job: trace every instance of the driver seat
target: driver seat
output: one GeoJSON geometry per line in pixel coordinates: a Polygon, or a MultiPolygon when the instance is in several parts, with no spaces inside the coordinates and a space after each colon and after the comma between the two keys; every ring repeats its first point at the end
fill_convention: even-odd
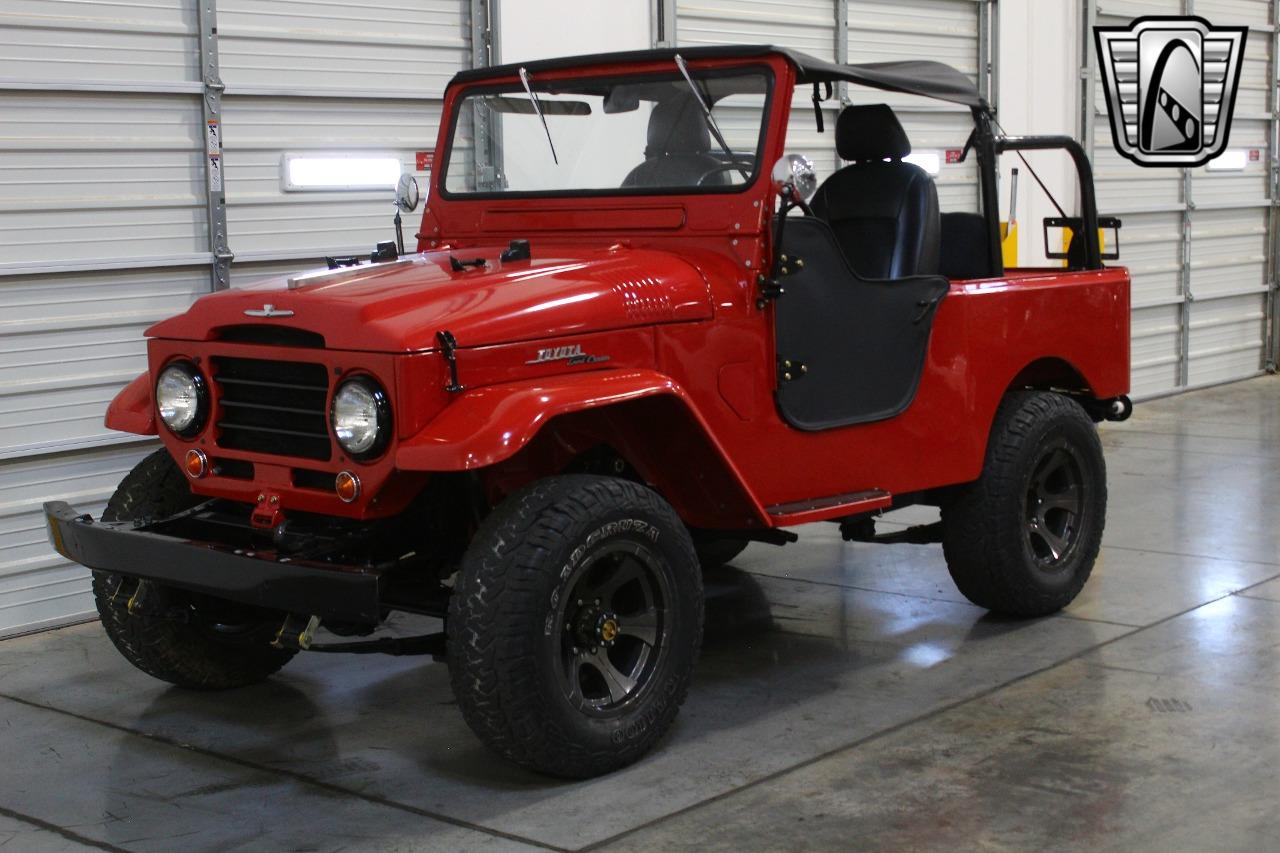
{"type": "MultiPolygon", "coordinates": [[[[672,188],[696,186],[702,176],[722,165],[722,161],[708,153],[711,146],[710,133],[700,105],[692,93],[681,93],[655,104],[649,119],[644,162],[633,169],[624,179],[622,187],[663,187],[672,188]]],[[[701,186],[722,186],[729,182],[724,172],[718,172],[708,177],[701,186]]]]}
{"type": "Polygon", "coordinates": [[[814,214],[829,224],[846,259],[860,278],[885,279],[938,274],[941,226],[937,193],[933,180],[921,167],[902,161],[912,147],[898,119],[887,104],[847,106],[839,115],[835,131],[838,155],[852,164],[837,171],[820,186],[810,203],[814,214]]]}

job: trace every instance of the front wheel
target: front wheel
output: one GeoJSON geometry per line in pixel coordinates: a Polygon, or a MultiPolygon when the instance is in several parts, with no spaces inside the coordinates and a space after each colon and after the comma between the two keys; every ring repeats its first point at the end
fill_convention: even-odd
{"type": "Polygon", "coordinates": [[[586,474],[544,478],[510,497],[487,518],[463,558],[451,602],[448,623],[448,658],[454,690],[465,719],[481,740],[508,760],[541,772],[569,778],[587,778],[625,766],[647,753],[671,725],[686,694],[701,639],[703,616],[701,579],[689,534],[674,511],[653,490],[625,480],[586,474]]]}
{"type": "Polygon", "coordinates": [[[962,593],[973,603],[999,613],[1017,616],[1039,616],[1058,611],[1074,600],[1090,575],[1100,547],[1105,520],[1107,493],[1104,458],[1095,425],[1079,404],[1065,395],[1039,391],[1018,391],[1007,396],[996,414],[980,479],[966,486],[942,508],[943,548],[950,573],[962,593]]]}
{"type": "MultiPolygon", "coordinates": [[[[262,681],[285,665],[293,656],[295,651],[275,648],[270,644],[283,615],[117,574],[93,572],[93,591],[101,622],[110,640],[130,663],[151,676],[188,689],[213,690],[239,687],[262,681]]],[[[198,502],[167,450],[160,449],[143,459],[123,480],[109,502],[102,517],[104,521],[123,521],[146,518],[160,519],[192,507],[198,502]]]]}

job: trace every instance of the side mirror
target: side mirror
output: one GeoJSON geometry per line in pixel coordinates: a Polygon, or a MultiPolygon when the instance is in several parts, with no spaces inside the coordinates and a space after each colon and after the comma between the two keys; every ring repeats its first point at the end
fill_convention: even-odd
{"type": "Polygon", "coordinates": [[[419,204],[420,198],[419,187],[415,177],[408,173],[404,173],[400,177],[396,187],[395,196],[395,205],[401,212],[413,212],[419,204]]]}
{"type": "Polygon", "coordinates": [[[781,192],[784,186],[790,185],[800,199],[806,201],[815,193],[818,186],[816,169],[811,159],[801,154],[786,154],[778,160],[772,170],[771,177],[775,190],[781,192]]]}

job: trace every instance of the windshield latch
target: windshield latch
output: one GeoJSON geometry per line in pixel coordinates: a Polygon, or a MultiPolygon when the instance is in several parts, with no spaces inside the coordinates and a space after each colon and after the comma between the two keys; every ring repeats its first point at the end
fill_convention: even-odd
{"type": "Polygon", "coordinates": [[[456,272],[462,272],[468,267],[482,268],[486,266],[486,262],[484,258],[460,259],[450,254],[449,259],[452,270],[456,272]]]}

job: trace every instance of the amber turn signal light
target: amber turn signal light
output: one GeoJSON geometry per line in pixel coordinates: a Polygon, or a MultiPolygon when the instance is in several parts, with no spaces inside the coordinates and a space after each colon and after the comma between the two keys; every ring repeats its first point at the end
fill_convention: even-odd
{"type": "Polygon", "coordinates": [[[335,490],[338,496],[343,502],[350,503],[355,501],[360,496],[360,479],[354,474],[347,471],[343,471],[336,476],[335,483],[335,490]]]}
{"type": "Polygon", "coordinates": [[[204,476],[208,473],[209,469],[207,456],[203,451],[196,449],[190,449],[185,456],[185,468],[188,475],[193,479],[198,479],[204,476]]]}

